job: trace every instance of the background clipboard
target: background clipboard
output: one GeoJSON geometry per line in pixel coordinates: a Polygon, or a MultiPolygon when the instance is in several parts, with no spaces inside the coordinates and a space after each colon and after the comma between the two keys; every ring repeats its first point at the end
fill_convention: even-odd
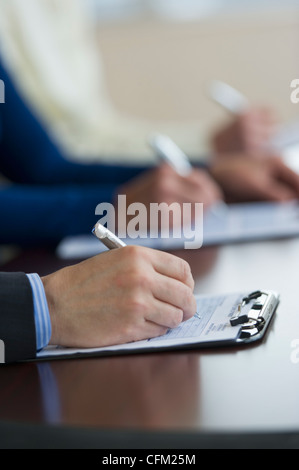
{"type": "MultiPolygon", "coordinates": [[[[250,242],[260,240],[272,240],[286,238],[299,237],[299,200],[280,203],[274,202],[261,202],[230,204],[227,207],[227,213],[218,215],[207,210],[203,220],[203,246],[218,246],[226,244],[250,242]]],[[[97,242],[99,241],[91,234],[64,238],[58,246],[56,251],[58,258],[66,260],[83,259],[97,255],[101,252],[108,249],[97,242]]],[[[127,245],[137,245],[164,251],[184,249],[186,241],[191,241],[184,238],[176,238],[171,236],[166,238],[140,238],[134,239],[126,238],[124,240],[127,245]]]]}

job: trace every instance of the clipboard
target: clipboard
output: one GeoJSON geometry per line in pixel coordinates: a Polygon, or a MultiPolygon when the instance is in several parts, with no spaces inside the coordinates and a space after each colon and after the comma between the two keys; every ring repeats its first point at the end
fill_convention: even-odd
{"type": "Polygon", "coordinates": [[[237,315],[231,318],[230,322],[232,326],[240,324],[241,326],[240,334],[236,342],[238,344],[246,344],[255,342],[261,340],[264,336],[271,322],[280,301],[280,297],[277,293],[269,291],[255,291],[244,297],[241,304],[239,305],[237,315]],[[250,311],[244,314],[243,308],[250,303],[250,311]]]}
{"type": "Polygon", "coordinates": [[[273,318],[280,300],[279,296],[276,292],[255,290],[254,292],[226,294],[214,296],[197,296],[198,312],[194,317],[174,329],[169,329],[167,333],[163,336],[146,340],[100,348],[86,349],[76,349],[51,346],[39,352],[36,359],[39,361],[46,360],[109,356],[146,353],[189,349],[198,350],[206,348],[229,347],[242,347],[259,341],[264,338],[273,318]]]}

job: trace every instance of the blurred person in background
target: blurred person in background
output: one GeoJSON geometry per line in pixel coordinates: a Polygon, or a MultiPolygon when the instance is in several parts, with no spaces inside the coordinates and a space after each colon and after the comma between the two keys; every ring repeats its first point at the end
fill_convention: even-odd
{"type": "Polygon", "coordinates": [[[133,202],[143,203],[148,207],[151,202],[181,203],[188,202],[194,203],[200,201],[208,207],[222,198],[222,192],[214,180],[204,169],[194,169],[188,177],[181,177],[167,165],[152,168],[142,165],[128,165],[124,159],[123,164],[101,162],[91,163],[72,161],[64,156],[26,103],[22,100],[9,76],[2,67],[0,62],[0,75],[5,83],[5,103],[0,106],[0,171],[8,180],[2,183],[0,193],[0,214],[1,220],[0,243],[24,245],[56,244],[65,236],[89,233],[96,221],[95,208],[102,202],[116,204],[117,194],[126,195],[128,206],[133,202]]]}
{"type": "MultiPolygon", "coordinates": [[[[9,180],[1,187],[0,198],[1,233],[0,243],[34,244],[57,243],[64,237],[88,232],[95,221],[94,209],[101,202],[114,202],[117,194],[126,194],[128,205],[133,202],[142,202],[148,206],[151,202],[203,202],[207,208],[225,195],[229,200],[283,200],[299,197],[298,177],[275,156],[264,159],[254,159],[261,151],[245,143],[254,140],[254,126],[250,126],[250,138],[245,139],[243,134],[248,134],[248,125],[241,125],[239,118],[223,132],[227,137],[218,148],[218,153],[227,154],[225,159],[215,158],[184,179],[167,166],[153,168],[153,161],[148,161],[144,151],[149,130],[148,124],[117,113],[110,102],[105,83],[103,67],[90,29],[83,2],[79,0],[26,0],[0,0],[0,21],[1,55],[4,66],[0,67],[0,77],[6,84],[6,103],[0,106],[0,171],[9,180]],[[15,220],[22,226],[22,233],[15,229],[15,220]],[[235,141],[242,143],[233,148],[235,141]]],[[[269,128],[270,117],[260,120],[259,128],[269,128]]]]}
{"type": "MultiPolygon", "coordinates": [[[[1,52],[6,66],[13,75],[22,92],[43,119],[47,129],[54,138],[64,154],[72,158],[118,161],[143,161],[152,163],[154,157],[147,144],[147,138],[153,131],[168,132],[187,153],[194,152],[199,159],[207,149],[207,137],[200,123],[153,122],[127,115],[115,108],[109,93],[109,89],[97,37],[96,21],[91,16],[90,2],[83,0],[29,0],[25,3],[21,0],[0,0],[0,28],[1,52]]],[[[275,131],[276,116],[274,111],[261,106],[252,109],[232,119],[212,137],[214,148],[220,152],[260,152],[267,141],[275,131]]],[[[123,85],[119,77],[119,87],[123,85]]]]}

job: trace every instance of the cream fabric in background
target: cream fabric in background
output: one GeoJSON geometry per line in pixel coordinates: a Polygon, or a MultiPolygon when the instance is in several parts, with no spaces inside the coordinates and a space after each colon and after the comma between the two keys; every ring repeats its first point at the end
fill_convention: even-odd
{"type": "MultiPolygon", "coordinates": [[[[119,113],[114,107],[107,91],[104,70],[93,24],[84,6],[84,0],[0,0],[0,27],[1,53],[5,63],[15,78],[24,95],[45,123],[50,133],[67,156],[80,158],[137,161],[152,162],[154,157],[147,144],[148,135],[155,131],[168,133],[188,152],[193,154],[203,152],[198,121],[183,125],[179,123],[151,122],[119,113]]],[[[120,85],[123,77],[119,76],[120,85]]]]}

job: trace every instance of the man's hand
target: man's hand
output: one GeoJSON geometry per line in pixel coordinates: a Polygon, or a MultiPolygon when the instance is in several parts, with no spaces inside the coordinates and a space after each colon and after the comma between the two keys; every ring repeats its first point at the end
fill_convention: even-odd
{"type": "Polygon", "coordinates": [[[275,201],[280,202],[299,198],[299,176],[288,167],[284,163],[281,158],[274,156],[267,156],[267,158],[254,158],[247,156],[237,154],[223,159],[221,156],[216,159],[211,168],[211,173],[215,179],[222,188],[227,199],[232,202],[237,201],[254,201],[258,200],[275,201]]]}
{"type": "Polygon", "coordinates": [[[42,279],[48,301],[52,325],[52,336],[50,344],[72,347],[92,348],[124,343],[156,337],[165,334],[169,328],[177,327],[181,323],[196,314],[196,301],[193,294],[194,282],[188,263],[170,254],[139,247],[127,247],[104,253],[75,266],[66,268],[42,279]]]}
{"type": "Polygon", "coordinates": [[[212,140],[212,144],[215,151],[222,154],[233,152],[241,152],[250,153],[254,157],[263,157],[271,139],[277,130],[278,119],[272,110],[267,108],[252,108],[251,110],[237,117],[224,128],[216,133],[212,140]]]}

